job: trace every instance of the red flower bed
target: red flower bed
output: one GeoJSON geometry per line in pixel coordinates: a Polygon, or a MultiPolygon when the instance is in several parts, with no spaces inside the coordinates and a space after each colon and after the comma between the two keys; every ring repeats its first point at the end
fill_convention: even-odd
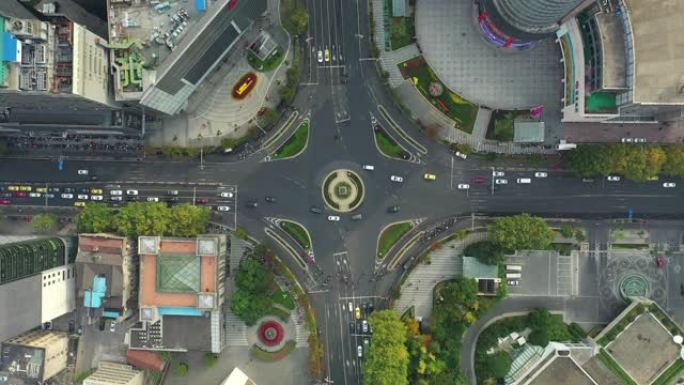
{"type": "Polygon", "coordinates": [[[267,346],[276,346],[281,342],[284,337],[284,330],[282,326],[278,322],[274,321],[266,321],[259,326],[258,333],[259,338],[262,343],[267,346]]]}
{"type": "Polygon", "coordinates": [[[242,99],[248,95],[253,89],[257,82],[257,76],[252,72],[245,74],[241,79],[237,82],[233,88],[232,93],[233,97],[237,99],[242,99]]]}

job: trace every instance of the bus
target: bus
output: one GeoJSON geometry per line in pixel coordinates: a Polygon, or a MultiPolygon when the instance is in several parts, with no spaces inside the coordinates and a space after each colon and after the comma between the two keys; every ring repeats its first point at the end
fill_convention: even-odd
{"type": "Polygon", "coordinates": [[[506,270],[507,271],[511,271],[518,272],[522,271],[522,266],[520,265],[514,265],[508,264],[505,266],[506,270]]]}

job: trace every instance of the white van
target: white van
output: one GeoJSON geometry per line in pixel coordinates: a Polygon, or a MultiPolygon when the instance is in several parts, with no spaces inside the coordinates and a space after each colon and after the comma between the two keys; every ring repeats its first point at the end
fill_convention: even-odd
{"type": "Polygon", "coordinates": [[[518,272],[522,271],[522,266],[520,265],[513,265],[509,264],[505,266],[506,270],[507,271],[511,271],[518,272]]]}
{"type": "Polygon", "coordinates": [[[521,274],[519,273],[506,273],[506,278],[509,279],[519,279],[521,278],[521,274]]]}
{"type": "Polygon", "coordinates": [[[531,182],[531,178],[517,178],[516,182],[520,184],[530,184],[531,182]]]}

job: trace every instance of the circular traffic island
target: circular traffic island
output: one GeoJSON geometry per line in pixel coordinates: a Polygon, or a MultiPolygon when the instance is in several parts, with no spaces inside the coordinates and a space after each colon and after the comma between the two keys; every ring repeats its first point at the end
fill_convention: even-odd
{"type": "Polygon", "coordinates": [[[363,200],[364,194],[364,185],[359,175],[351,170],[345,169],[339,169],[333,171],[326,176],[322,188],[322,194],[326,205],[336,212],[349,212],[354,210],[360,206],[363,200]]]}

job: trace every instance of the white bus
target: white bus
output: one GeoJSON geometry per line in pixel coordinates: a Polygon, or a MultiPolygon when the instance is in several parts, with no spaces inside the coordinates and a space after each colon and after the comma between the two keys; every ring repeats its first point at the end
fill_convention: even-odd
{"type": "Polygon", "coordinates": [[[518,272],[522,271],[522,266],[520,265],[507,264],[505,267],[507,271],[511,271],[518,272]]]}
{"type": "Polygon", "coordinates": [[[521,278],[521,274],[519,273],[506,273],[506,278],[509,279],[519,279],[521,278]]]}

